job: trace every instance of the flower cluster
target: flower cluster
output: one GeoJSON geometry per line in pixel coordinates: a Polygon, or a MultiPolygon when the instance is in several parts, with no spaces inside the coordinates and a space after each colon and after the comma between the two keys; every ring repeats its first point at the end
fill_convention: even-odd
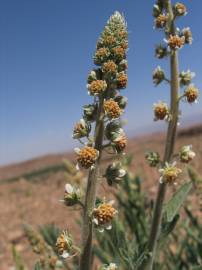
{"type": "Polygon", "coordinates": [[[89,169],[96,161],[99,155],[99,152],[94,148],[90,146],[85,146],[85,147],[81,149],[77,148],[75,148],[75,152],[76,152],[78,157],[77,158],[78,164],[82,167],[86,169],[89,169]]]}
{"type": "MultiPolygon", "coordinates": [[[[155,28],[159,28],[164,30],[166,39],[164,39],[166,45],[161,44],[156,46],[155,51],[155,55],[158,59],[162,59],[169,55],[171,57],[177,54],[177,50],[182,48],[185,44],[192,44],[193,39],[192,37],[192,33],[189,27],[184,28],[181,30],[175,27],[175,20],[179,17],[183,16],[187,14],[187,10],[186,6],[182,3],[177,2],[176,4],[172,6],[172,10],[171,14],[167,14],[168,11],[166,6],[162,0],[157,0],[153,8],[153,12],[155,28]]],[[[199,90],[193,85],[192,80],[195,76],[195,72],[192,72],[188,69],[187,71],[183,71],[179,73],[179,86],[183,88],[183,93],[179,95],[178,101],[180,102],[182,99],[189,103],[197,103],[199,95],[199,90]]],[[[171,102],[171,110],[165,102],[160,101],[157,103],[155,103],[153,108],[154,114],[154,120],[165,120],[169,122],[173,120],[173,119],[177,121],[179,117],[179,109],[176,113],[172,110],[173,105],[171,102]]],[[[176,184],[176,181],[181,171],[176,165],[176,163],[171,163],[165,162],[164,166],[159,171],[161,175],[160,180],[161,183],[176,184]]],[[[195,157],[195,153],[192,151],[192,147],[189,145],[185,145],[187,146],[183,146],[178,155],[179,159],[182,163],[188,163],[195,157]]],[[[159,66],[153,71],[153,82],[156,86],[165,81],[172,84],[172,77],[170,81],[167,77],[163,69],[159,66]]],[[[151,167],[156,167],[161,163],[159,155],[157,152],[148,152],[145,157],[147,161],[151,167]]]]}
{"type": "Polygon", "coordinates": [[[168,56],[169,52],[168,53],[167,47],[161,44],[160,44],[156,46],[155,51],[155,56],[160,59],[164,58],[164,57],[168,56]]]}
{"type": "Polygon", "coordinates": [[[91,130],[91,126],[83,119],[79,119],[81,120],[77,123],[76,124],[73,131],[73,138],[76,139],[77,139],[88,136],[91,130]]]}
{"type": "MultiPolygon", "coordinates": [[[[119,12],[115,12],[108,21],[97,43],[96,49],[93,58],[94,64],[97,66],[89,72],[87,79],[87,90],[89,95],[93,97],[93,102],[83,106],[83,113],[82,118],[75,125],[73,129],[73,138],[78,140],[84,146],[80,148],[75,148],[77,164],[76,169],[82,168],[88,170],[88,174],[86,192],[83,199],[79,188],[66,183],[64,197],[62,202],[67,206],[81,205],[83,212],[83,227],[88,228],[87,232],[83,230],[81,256],[82,267],[88,269],[84,266],[89,264],[90,256],[87,259],[83,251],[87,248],[90,255],[91,251],[92,241],[85,241],[90,238],[86,235],[92,231],[92,222],[96,228],[101,231],[111,228],[112,222],[118,211],[109,203],[103,202],[96,206],[96,192],[99,181],[102,177],[105,177],[109,185],[117,184],[122,180],[126,173],[121,164],[121,160],[119,163],[113,163],[106,168],[106,172],[101,177],[99,168],[103,150],[112,155],[119,155],[120,160],[125,148],[127,144],[127,139],[122,127],[121,117],[127,105],[127,98],[121,94],[122,90],[126,88],[128,83],[127,71],[128,65],[126,57],[128,46],[128,35],[126,23],[124,18],[119,12]]],[[[67,232],[63,232],[58,238],[56,244],[59,254],[65,258],[69,256],[76,247],[73,245],[71,236],[67,232]]],[[[107,270],[114,270],[118,268],[113,263],[103,268],[107,270]]]]}
{"type": "Polygon", "coordinates": [[[60,256],[64,258],[68,258],[73,250],[73,241],[71,236],[67,231],[63,231],[59,236],[57,239],[56,243],[56,247],[58,252],[60,256]]]}
{"type": "Polygon", "coordinates": [[[192,151],[192,145],[185,145],[187,146],[183,146],[180,151],[179,154],[180,161],[183,163],[187,163],[191,161],[195,156],[196,155],[194,151],[192,151]]]}
{"type": "Polygon", "coordinates": [[[164,28],[166,25],[168,18],[169,17],[165,14],[160,14],[155,20],[155,27],[158,28],[164,28]]]}
{"type": "Polygon", "coordinates": [[[187,9],[185,5],[181,3],[179,3],[179,2],[175,4],[173,9],[174,11],[175,16],[183,16],[187,14],[187,9]]]}
{"type": "Polygon", "coordinates": [[[88,85],[89,94],[92,95],[98,95],[105,91],[107,87],[106,81],[102,80],[95,80],[91,82],[92,83],[88,85]]]}
{"type": "Polygon", "coordinates": [[[109,186],[112,186],[114,184],[116,184],[123,180],[123,179],[126,174],[126,172],[122,167],[120,163],[114,163],[110,165],[109,165],[106,170],[105,174],[106,180],[107,178],[107,184],[108,182],[109,186]]]}
{"type": "Polygon", "coordinates": [[[158,152],[147,152],[145,155],[145,157],[148,163],[151,167],[156,167],[160,162],[160,156],[158,152]]]}
{"type": "Polygon", "coordinates": [[[155,121],[160,120],[169,120],[169,109],[167,104],[161,101],[157,102],[159,103],[154,103],[154,117],[155,115],[154,119],[155,121]]]}
{"type": "Polygon", "coordinates": [[[195,103],[193,102],[197,103],[197,100],[199,96],[199,90],[192,84],[190,85],[186,88],[184,92],[184,96],[185,96],[188,103],[195,103]]]}
{"type": "Polygon", "coordinates": [[[179,176],[180,173],[181,175],[182,170],[176,167],[176,162],[174,162],[171,164],[170,164],[166,162],[164,167],[160,169],[159,170],[159,171],[161,175],[160,179],[159,180],[160,183],[175,184],[176,186],[177,182],[176,181],[179,176]]]}
{"type": "MultiPolygon", "coordinates": [[[[128,45],[128,36],[126,24],[123,16],[119,12],[115,12],[110,18],[101,35],[97,43],[96,50],[94,56],[94,62],[97,67],[90,72],[87,79],[87,87],[89,95],[94,96],[94,103],[92,104],[85,105],[83,111],[83,118],[75,125],[73,133],[73,139],[79,139],[88,138],[87,146],[80,150],[76,149],[78,164],[87,169],[94,165],[97,158],[97,153],[95,148],[94,150],[95,141],[89,141],[92,123],[97,121],[100,116],[98,115],[103,112],[104,116],[104,120],[107,124],[105,130],[107,130],[107,126],[116,121],[120,122],[120,118],[127,104],[127,98],[121,95],[120,91],[126,87],[128,82],[127,72],[128,65],[126,57],[128,45]],[[102,108],[98,107],[102,104],[102,108]]],[[[123,129],[119,136],[113,137],[105,137],[110,141],[110,145],[116,153],[122,153],[125,148],[127,143],[127,139],[123,129]]]]}
{"type": "Polygon", "coordinates": [[[103,104],[104,110],[109,119],[115,119],[119,118],[122,112],[121,108],[120,108],[118,103],[112,99],[107,99],[109,100],[104,101],[104,106],[103,104]]]}
{"type": "Polygon", "coordinates": [[[170,34],[169,38],[166,40],[165,40],[171,50],[176,50],[182,48],[185,42],[185,38],[184,36],[174,35],[170,34]]]}
{"type": "Polygon", "coordinates": [[[153,75],[153,82],[156,86],[162,82],[164,79],[165,81],[165,74],[163,70],[162,70],[160,66],[159,66],[154,70],[153,75]]]}
{"type": "Polygon", "coordinates": [[[190,71],[190,70],[185,71],[187,72],[183,71],[179,74],[180,85],[181,87],[189,85],[194,77],[195,77],[195,73],[190,71]]]}
{"type": "Polygon", "coordinates": [[[68,206],[72,206],[78,203],[79,203],[79,202],[81,198],[81,190],[78,188],[74,187],[70,184],[66,184],[65,186],[65,190],[64,199],[61,201],[65,203],[64,204],[68,206]]]}
{"type": "Polygon", "coordinates": [[[108,202],[110,203],[101,203],[97,208],[93,209],[92,216],[92,220],[96,227],[101,232],[105,231],[104,230],[104,229],[109,230],[112,228],[112,222],[115,216],[118,212],[112,205],[113,203],[113,201],[108,202]]]}
{"type": "Polygon", "coordinates": [[[193,40],[192,35],[192,33],[189,27],[185,28],[183,28],[180,35],[185,38],[184,39],[185,44],[187,44],[191,45],[193,40]]]}

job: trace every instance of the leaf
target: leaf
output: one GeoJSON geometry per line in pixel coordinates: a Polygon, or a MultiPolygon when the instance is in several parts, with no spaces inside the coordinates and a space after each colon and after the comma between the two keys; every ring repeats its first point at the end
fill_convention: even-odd
{"type": "Polygon", "coordinates": [[[34,270],[43,270],[41,267],[39,262],[38,261],[35,265],[34,270]]]}
{"type": "Polygon", "coordinates": [[[202,270],[202,266],[195,266],[197,267],[193,267],[191,270],[202,270]]]}
{"type": "Polygon", "coordinates": [[[23,263],[20,255],[17,251],[15,247],[16,246],[12,246],[12,253],[15,264],[15,269],[18,270],[26,270],[26,269],[23,263]]]}
{"type": "Polygon", "coordinates": [[[179,213],[178,215],[177,213],[172,220],[173,221],[167,222],[163,221],[162,226],[160,237],[160,241],[164,240],[174,229],[180,217],[179,213]]]}
{"type": "Polygon", "coordinates": [[[188,182],[181,186],[173,196],[164,207],[164,211],[166,218],[167,222],[171,222],[175,216],[178,212],[181,206],[185,200],[192,187],[192,182],[188,182]]]}

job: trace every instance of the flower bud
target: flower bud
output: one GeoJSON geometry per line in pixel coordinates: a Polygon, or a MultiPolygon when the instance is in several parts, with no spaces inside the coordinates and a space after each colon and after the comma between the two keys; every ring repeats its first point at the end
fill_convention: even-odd
{"type": "Polygon", "coordinates": [[[190,71],[190,70],[185,71],[187,72],[183,71],[179,74],[180,84],[181,87],[189,85],[194,77],[195,77],[195,73],[190,71]]]}
{"type": "Polygon", "coordinates": [[[160,120],[166,120],[168,118],[169,114],[169,110],[167,104],[163,102],[159,101],[159,103],[155,103],[154,106],[154,113],[155,117],[154,119],[155,121],[160,120]]]}
{"type": "Polygon", "coordinates": [[[102,72],[101,69],[95,69],[91,71],[88,76],[87,80],[88,84],[89,84],[94,81],[96,80],[100,80],[102,76],[102,72]]]}
{"type": "Polygon", "coordinates": [[[147,152],[145,156],[146,159],[148,163],[151,167],[156,167],[160,162],[160,156],[158,152],[147,152]]]}
{"type": "Polygon", "coordinates": [[[76,124],[74,128],[73,134],[73,138],[76,139],[77,139],[88,136],[91,130],[91,125],[87,123],[84,119],[79,119],[81,120],[77,123],[76,124]]]}
{"type": "Polygon", "coordinates": [[[167,47],[162,45],[161,43],[160,45],[156,46],[155,52],[155,56],[160,59],[161,59],[167,56],[168,54],[167,47]]]}
{"type": "Polygon", "coordinates": [[[193,85],[191,85],[187,87],[184,93],[184,97],[185,96],[188,103],[195,103],[193,102],[197,103],[197,99],[199,96],[199,90],[193,85]]]}
{"type": "Polygon", "coordinates": [[[126,59],[124,59],[119,63],[118,68],[118,69],[121,73],[121,71],[125,71],[128,67],[128,63],[126,59]]]}
{"type": "Polygon", "coordinates": [[[159,66],[154,70],[153,75],[153,82],[156,86],[162,82],[165,78],[165,74],[163,70],[162,70],[160,66],[159,66]]]}
{"type": "Polygon", "coordinates": [[[179,49],[183,46],[185,42],[185,38],[184,36],[174,35],[170,35],[168,40],[165,40],[168,45],[169,46],[171,50],[175,50],[179,49]]]}
{"type": "Polygon", "coordinates": [[[159,180],[160,183],[177,184],[176,181],[177,177],[178,179],[179,174],[181,174],[182,170],[176,167],[176,163],[175,162],[171,164],[170,164],[166,162],[164,167],[161,169],[159,171],[161,175],[160,179],[159,180]]]}
{"type": "Polygon", "coordinates": [[[117,152],[117,153],[121,153],[125,148],[127,144],[127,139],[123,131],[123,134],[122,134],[114,140],[113,140],[112,144],[115,149],[117,152]]]}
{"type": "Polygon", "coordinates": [[[153,17],[157,18],[162,12],[162,8],[157,4],[156,3],[153,7],[153,17]]]}
{"type": "Polygon", "coordinates": [[[115,119],[119,118],[122,113],[122,111],[117,102],[112,99],[108,99],[110,100],[105,100],[104,103],[103,108],[104,106],[104,110],[109,119],[115,119]]]}
{"type": "Polygon", "coordinates": [[[119,181],[122,181],[124,176],[126,175],[126,171],[122,168],[120,163],[114,163],[110,165],[109,165],[106,170],[105,175],[105,176],[107,180],[108,185],[111,186],[114,184],[117,184],[121,182],[119,181]]]}
{"type": "Polygon", "coordinates": [[[164,14],[160,14],[157,18],[156,16],[155,23],[155,27],[158,28],[164,28],[166,25],[168,18],[168,16],[164,14]]]}
{"type": "Polygon", "coordinates": [[[189,27],[182,29],[181,36],[182,37],[184,37],[185,44],[190,44],[191,45],[193,41],[192,34],[192,33],[189,27]]]}
{"type": "Polygon", "coordinates": [[[114,99],[114,101],[116,101],[121,109],[125,109],[125,108],[127,104],[128,99],[126,97],[122,96],[118,95],[120,96],[116,96],[114,99]]]}
{"type": "Polygon", "coordinates": [[[76,204],[80,201],[81,197],[81,193],[80,189],[78,189],[69,184],[67,184],[65,186],[65,190],[64,199],[63,201],[66,206],[72,206],[76,204]]]}
{"type": "Polygon", "coordinates": [[[78,156],[77,159],[78,162],[83,168],[88,169],[95,163],[99,155],[99,152],[94,148],[89,146],[85,146],[85,147],[81,149],[75,148],[75,152],[76,152],[78,156]]]}
{"type": "Polygon", "coordinates": [[[107,86],[107,85],[106,81],[102,80],[95,80],[93,81],[89,84],[87,86],[90,95],[98,95],[102,93],[106,90],[107,86]]]}
{"type": "Polygon", "coordinates": [[[190,162],[195,156],[196,155],[195,152],[192,151],[192,145],[185,145],[187,146],[183,146],[180,151],[179,156],[181,162],[186,163],[190,162]]]}
{"type": "Polygon", "coordinates": [[[96,120],[98,108],[97,104],[88,104],[90,105],[85,105],[83,106],[83,110],[84,118],[86,121],[93,122],[96,120]]]}
{"type": "Polygon", "coordinates": [[[63,231],[59,236],[57,239],[56,246],[57,249],[60,256],[64,258],[68,258],[73,249],[73,241],[71,236],[67,231],[63,231]]]}
{"type": "Polygon", "coordinates": [[[123,134],[123,129],[121,127],[120,123],[119,123],[116,121],[110,121],[112,122],[108,123],[105,129],[105,135],[108,140],[112,141],[116,140],[119,136],[123,134]]]}
{"type": "Polygon", "coordinates": [[[178,2],[178,4],[177,2],[174,6],[174,14],[177,16],[183,16],[187,14],[187,10],[185,5],[181,3],[178,2]]]}
{"type": "Polygon", "coordinates": [[[111,224],[116,214],[118,213],[116,209],[112,207],[112,202],[108,202],[110,203],[104,203],[100,204],[97,208],[93,209],[92,216],[92,220],[96,227],[101,232],[105,231],[104,230],[104,229],[109,230],[113,227],[112,226],[111,224]]]}

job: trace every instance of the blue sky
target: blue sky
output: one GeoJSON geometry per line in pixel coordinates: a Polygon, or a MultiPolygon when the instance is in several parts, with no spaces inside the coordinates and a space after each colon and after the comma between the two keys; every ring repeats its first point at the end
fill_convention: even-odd
{"type": "MultiPolygon", "coordinates": [[[[124,0],[104,0],[100,1],[90,0],[0,0],[0,31],[1,35],[0,52],[0,163],[4,164],[22,160],[47,153],[66,151],[72,149],[73,143],[71,136],[72,128],[75,122],[81,118],[82,105],[88,104],[91,100],[86,91],[86,76],[93,66],[92,57],[98,37],[110,15],[116,10],[124,13],[128,24],[129,34],[129,45],[130,49],[128,53],[129,69],[129,86],[123,93],[130,99],[125,116],[128,120],[126,128],[128,135],[139,134],[145,131],[159,129],[160,125],[152,122],[152,104],[159,100],[169,101],[169,90],[167,86],[163,85],[157,88],[152,85],[151,74],[154,68],[159,64],[168,71],[168,62],[154,59],[154,45],[163,39],[163,34],[153,30],[153,20],[151,13],[153,1],[144,0],[140,1],[124,0]]],[[[202,39],[201,16],[202,0],[187,0],[183,2],[187,5],[189,12],[187,16],[179,20],[179,27],[185,27],[190,26],[193,32],[194,41],[192,46],[187,46],[180,51],[180,66],[181,70],[191,69],[197,73],[194,82],[198,87],[202,89],[202,61],[201,57],[202,39]]],[[[185,119],[197,120],[202,113],[201,103],[195,106],[183,104],[182,109],[185,119]]]]}

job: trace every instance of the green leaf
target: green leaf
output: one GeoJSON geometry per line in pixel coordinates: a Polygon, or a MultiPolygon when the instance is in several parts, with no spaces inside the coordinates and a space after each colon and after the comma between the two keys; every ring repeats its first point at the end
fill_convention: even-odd
{"type": "Polygon", "coordinates": [[[160,241],[164,240],[174,229],[180,217],[179,213],[178,215],[177,213],[172,220],[173,221],[167,222],[163,221],[162,226],[160,237],[160,241]]]}
{"type": "Polygon", "coordinates": [[[35,265],[34,270],[43,270],[41,267],[39,262],[38,261],[35,265]]]}
{"type": "Polygon", "coordinates": [[[167,222],[171,222],[175,216],[178,212],[181,206],[185,200],[192,187],[192,182],[188,182],[181,186],[173,196],[164,207],[164,211],[166,218],[167,222]]]}
{"type": "Polygon", "coordinates": [[[12,246],[12,253],[15,264],[15,269],[18,270],[26,270],[26,269],[23,263],[20,255],[17,251],[15,247],[16,246],[12,246]]]}
{"type": "Polygon", "coordinates": [[[191,270],[202,270],[202,266],[195,266],[197,267],[193,267],[191,270]]]}

